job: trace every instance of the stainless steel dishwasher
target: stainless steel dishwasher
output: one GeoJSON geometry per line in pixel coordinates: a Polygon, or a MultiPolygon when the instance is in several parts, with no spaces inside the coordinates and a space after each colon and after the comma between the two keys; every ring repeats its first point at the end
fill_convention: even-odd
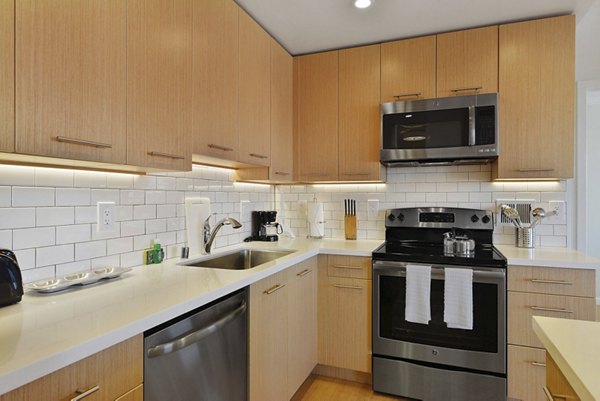
{"type": "Polygon", "coordinates": [[[144,401],[246,401],[248,392],[247,357],[247,291],[244,289],[163,324],[145,333],[144,382],[144,401]]]}

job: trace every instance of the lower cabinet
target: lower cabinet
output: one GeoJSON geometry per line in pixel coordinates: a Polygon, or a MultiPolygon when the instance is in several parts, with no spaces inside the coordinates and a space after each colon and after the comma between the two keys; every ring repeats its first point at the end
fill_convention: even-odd
{"type": "Polygon", "coordinates": [[[520,346],[508,345],[508,395],[513,399],[528,401],[546,401],[543,389],[546,379],[546,353],[544,349],[520,346]]]}
{"type": "Polygon", "coordinates": [[[576,393],[556,363],[549,354],[547,357],[548,362],[546,374],[547,374],[546,386],[543,388],[547,398],[552,400],[557,399],[572,401],[580,401],[581,399],[576,393]]]}
{"type": "Polygon", "coordinates": [[[87,401],[143,401],[143,335],[138,335],[59,370],[21,387],[11,392],[0,396],[0,401],[59,401],[70,400],[85,392],[89,392],[89,396],[80,399],[87,401]]]}
{"type": "Polygon", "coordinates": [[[250,401],[276,401],[289,400],[312,371],[316,364],[316,299],[315,270],[316,260],[313,258],[264,279],[250,286],[249,365],[250,401]]]}

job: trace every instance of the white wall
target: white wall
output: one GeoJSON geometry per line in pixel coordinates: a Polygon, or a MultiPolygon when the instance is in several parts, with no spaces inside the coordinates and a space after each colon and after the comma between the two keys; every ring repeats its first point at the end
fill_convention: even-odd
{"type": "Polygon", "coordinates": [[[576,30],[576,81],[583,81],[595,79],[600,79],[600,48],[599,44],[600,32],[600,0],[595,0],[587,12],[578,22],[576,30]]]}

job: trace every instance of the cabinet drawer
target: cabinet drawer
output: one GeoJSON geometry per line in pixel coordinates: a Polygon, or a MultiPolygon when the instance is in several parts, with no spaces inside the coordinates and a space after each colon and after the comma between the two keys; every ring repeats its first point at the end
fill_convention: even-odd
{"type": "Polygon", "coordinates": [[[508,266],[508,290],[515,291],[562,295],[570,295],[582,297],[595,297],[595,271],[586,269],[575,269],[527,266],[508,266]]]}
{"type": "Polygon", "coordinates": [[[133,389],[115,400],[116,401],[143,401],[143,384],[140,384],[139,386],[133,389]]]}
{"type": "Polygon", "coordinates": [[[371,279],[372,275],[372,271],[371,258],[365,257],[342,256],[334,255],[328,255],[328,264],[327,271],[329,277],[341,277],[352,278],[371,279]]]}
{"type": "Polygon", "coordinates": [[[508,344],[521,345],[543,348],[543,346],[534,333],[532,329],[532,316],[543,316],[591,321],[595,320],[595,299],[591,298],[571,297],[565,296],[512,292],[508,291],[508,311],[509,315],[508,328],[508,344]]]}
{"type": "Polygon", "coordinates": [[[546,350],[519,346],[508,345],[508,397],[512,399],[526,401],[546,401],[543,388],[546,382],[546,350]]]}
{"type": "Polygon", "coordinates": [[[547,356],[547,378],[546,382],[547,390],[550,394],[554,396],[554,399],[573,401],[580,401],[580,397],[576,393],[566,378],[550,355],[547,356]]]}

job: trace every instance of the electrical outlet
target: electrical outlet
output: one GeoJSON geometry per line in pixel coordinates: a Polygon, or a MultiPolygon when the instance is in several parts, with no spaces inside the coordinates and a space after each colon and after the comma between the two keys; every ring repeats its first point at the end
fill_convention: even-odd
{"type": "Polygon", "coordinates": [[[97,202],[97,232],[109,232],[114,231],[115,207],[115,202],[97,202]]]}
{"type": "Polygon", "coordinates": [[[369,199],[367,202],[368,220],[373,220],[377,218],[379,210],[379,200],[377,199],[369,199]]]}
{"type": "Polygon", "coordinates": [[[549,201],[549,207],[546,213],[556,211],[556,214],[548,217],[547,223],[552,224],[562,224],[562,225],[566,224],[566,201],[549,201]]]}

